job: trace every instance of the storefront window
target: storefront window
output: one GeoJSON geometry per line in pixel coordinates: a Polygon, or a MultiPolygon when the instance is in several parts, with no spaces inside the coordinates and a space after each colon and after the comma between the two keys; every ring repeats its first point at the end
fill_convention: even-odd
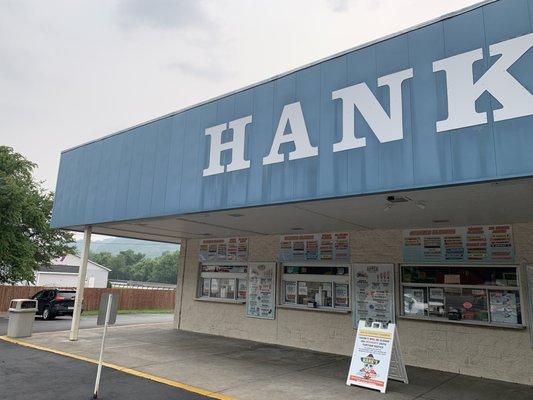
{"type": "Polygon", "coordinates": [[[509,266],[502,267],[490,266],[402,266],[401,274],[402,280],[403,315],[411,317],[448,320],[452,321],[475,322],[485,324],[522,325],[517,267],[509,266]]]}
{"type": "Polygon", "coordinates": [[[284,265],[283,269],[282,286],[283,293],[282,300],[282,304],[298,307],[336,309],[348,309],[350,305],[349,302],[349,270],[347,266],[322,266],[284,265]]]}
{"type": "Polygon", "coordinates": [[[209,298],[241,302],[246,300],[247,288],[247,265],[220,265],[208,264],[200,266],[200,278],[198,294],[200,298],[209,298]]]}

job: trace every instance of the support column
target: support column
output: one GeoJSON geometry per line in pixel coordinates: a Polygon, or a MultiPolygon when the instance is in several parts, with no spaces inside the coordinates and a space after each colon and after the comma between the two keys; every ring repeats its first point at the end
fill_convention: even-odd
{"type": "Polygon", "coordinates": [[[88,225],[84,231],[84,244],[82,254],[80,267],[79,268],[77,285],[75,301],[69,339],[72,341],[77,341],[78,339],[79,324],[81,316],[81,311],[83,299],[86,275],[91,239],[92,228],[88,225]]]}
{"type": "Polygon", "coordinates": [[[174,318],[174,323],[177,330],[180,330],[181,324],[181,317],[182,305],[184,282],[185,270],[186,266],[187,248],[188,240],[183,239],[180,243],[180,255],[178,263],[178,274],[177,282],[175,303],[174,318]]]}

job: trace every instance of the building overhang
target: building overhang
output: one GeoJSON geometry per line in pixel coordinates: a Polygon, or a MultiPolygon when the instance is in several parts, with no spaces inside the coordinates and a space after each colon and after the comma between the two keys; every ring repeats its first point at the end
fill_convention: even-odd
{"type": "MultiPolygon", "coordinates": [[[[421,227],[457,226],[483,224],[507,224],[533,221],[533,179],[516,179],[475,184],[408,191],[391,192],[365,196],[338,198],[316,201],[301,202],[200,213],[99,224],[92,225],[93,233],[174,243],[179,243],[184,239],[196,238],[200,239],[218,237],[270,235],[278,234],[379,229],[403,229],[421,227]]],[[[82,231],[84,226],[71,226],[72,230],[82,231]]]]}

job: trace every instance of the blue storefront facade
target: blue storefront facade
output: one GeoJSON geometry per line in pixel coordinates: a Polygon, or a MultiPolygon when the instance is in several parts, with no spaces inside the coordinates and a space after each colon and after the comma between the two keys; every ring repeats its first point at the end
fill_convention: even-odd
{"type": "Polygon", "coordinates": [[[533,384],[523,371],[533,368],[528,312],[528,265],[533,262],[533,192],[530,180],[533,176],[533,0],[488,1],[409,30],[372,42],[254,85],[62,152],[52,222],[54,227],[81,231],[89,226],[97,233],[183,243],[178,328],[309,348],[343,354],[350,352],[354,296],[351,263],[392,263],[396,320],[406,316],[407,301],[424,304],[418,317],[429,317],[399,321],[400,336],[420,338],[407,343],[408,362],[417,365],[533,384]],[[260,332],[254,319],[243,319],[239,285],[246,262],[278,262],[277,329],[260,332]],[[349,232],[348,257],[324,261],[296,259],[301,264],[283,264],[277,247],[292,246],[285,235],[311,235],[302,241],[320,242],[313,233],[349,232]],[[210,251],[207,239],[224,241],[232,237],[249,237],[246,256],[239,260],[202,260],[202,251],[210,251]],[[325,266],[350,277],[305,283],[306,292],[321,282],[317,297],[300,304],[300,280],[289,276],[294,271],[325,266]],[[415,259],[408,259],[413,250],[405,246],[434,241],[439,237],[439,253],[418,252],[415,259]],[[213,282],[235,295],[230,302],[202,300],[213,290],[213,282]],[[331,290],[331,313],[289,309],[293,291],[295,305],[324,306],[331,290]],[[293,321],[322,332],[316,340],[290,336],[298,328],[293,321]],[[505,358],[506,345],[493,340],[513,342],[520,350],[515,361],[505,358]],[[497,359],[487,350],[492,344],[508,371],[497,377],[497,359]],[[512,318],[499,315],[499,301],[511,302],[512,318]],[[215,318],[225,314],[228,320],[206,325],[193,315],[215,318]],[[469,356],[443,356],[449,345],[469,356]],[[485,270],[477,283],[462,275],[476,274],[483,263],[485,270]],[[458,271],[436,271],[451,259],[458,271]],[[457,319],[472,319],[486,323],[460,324],[457,319]],[[490,256],[478,253],[483,245],[491,247],[490,256]],[[481,302],[486,311],[469,311],[481,302]],[[462,285],[458,296],[450,285],[462,285]],[[465,342],[458,338],[463,334],[472,334],[465,342]],[[282,319],[291,322],[279,328],[282,319]],[[487,348],[481,351],[475,340],[487,348]],[[423,268],[435,267],[434,273],[423,268]]]}

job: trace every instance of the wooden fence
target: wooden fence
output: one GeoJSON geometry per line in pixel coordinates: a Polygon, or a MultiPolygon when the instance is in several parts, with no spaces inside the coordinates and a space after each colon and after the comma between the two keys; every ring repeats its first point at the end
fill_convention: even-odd
{"type": "MultiPolygon", "coordinates": [[[[101,294],[111,292],[120,296],[119,309],[173,309],[175,304],[175,290],[130,289],[114,288],[86,288],[84,292],[84,299],[83,304],[85,310],[98,310],[101,294]]],[[[34,286],[14,286],[0,285],[0,312],[8,311],[10,300],[18,298],[28,298],[40,290],[44,289],[44,287],[34,286]]]]}

